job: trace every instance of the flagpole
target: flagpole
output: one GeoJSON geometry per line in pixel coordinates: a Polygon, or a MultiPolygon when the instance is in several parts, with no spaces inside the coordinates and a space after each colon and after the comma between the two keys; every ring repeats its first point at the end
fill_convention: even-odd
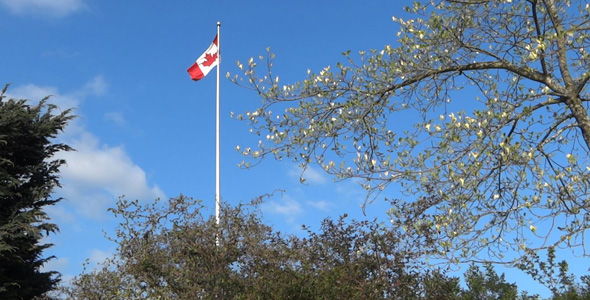
{"type": "Polygon", "coordinates": [[[216,179],[215,188],[215,196],[216,222],[218,226],[220,223],[220,119],[220,66],[221,62],[220,39],[220,23],[218,20],[217,25],[217,37],[218,57],[217,74],[216,97],[216,170],[215,181],[216,179]]]}

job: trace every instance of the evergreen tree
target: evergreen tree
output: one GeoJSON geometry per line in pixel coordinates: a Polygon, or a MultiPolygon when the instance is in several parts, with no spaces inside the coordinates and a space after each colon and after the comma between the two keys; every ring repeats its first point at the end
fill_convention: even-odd
{"type": "Polygon", "coordinates": [[[73,117],[69,109],[54,115],[57,106],[47,103],[48,97],[41,100],[39,104],[32,106],[25,100],[6,99],[6,85],[0,94],[0,273],[0,299],[31,299],[41,296],[54,287],[59,280],[59,274],[53,271],[43,272],[41,268],[51,257],[43,257],[42,252],[52,245],[40,243],[43,237],[58,230],[55,224],[49,223],[44,207],[55,204],[61,199],[50,197],[54,187],[59,186],[58,177],[59,168],[65,161],[51,158],[56,152],[71,150],[66,144],[57,143],[53,140],[73,117]]]}

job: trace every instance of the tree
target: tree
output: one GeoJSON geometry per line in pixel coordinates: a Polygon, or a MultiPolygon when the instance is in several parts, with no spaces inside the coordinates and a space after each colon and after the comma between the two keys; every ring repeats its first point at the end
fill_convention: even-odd
{"type": "Polygon", "coordinates": [[[468,289],[463,294],[463,300],[475,300],[496,299],[501,300],[516,299],[518,292],[516,284],[510,284],[506,282],[503,274],[500,276],[496,273],[491,264],[485,264],[485,273],[481,271],[477,266],[471,265],[465,275],[465,281],[468,289]]]}
{"type": "Polygon", "coordinates": [[[590,224],[590,152],[590,118],[587,111],[590,56],[589,4],[585,0],[434,0],[417,2],[406,10],[416,18],[410,19],[393,18],[400,26],[396,45],[354,54],[344,52],[346,62],[327,67],[294,84],[282,85],[273,73],[273,53],[261,58],[264,72],[259,70],[257,61],[250,59],[248,65],[238,64],[245,75],[232,77],[234,82],[256,91],[263,100],[261,108],[237,117],[248,120],[257,135],[266,136],[257,149],[246,148],[241,151],[254,161],[268,156],[295,160],[304,168],[315,163],[337,179],[362,178],[370,201],[383,194],[391,203],[390,217],[396,228],[407,237],[422,239],[431,245],[416,251],[453,261],[484,261],[511,262],[530,252],[560,246],[578,249],[584,255],[588,254],[583,242],[590,224]]]}
{"type": "Polygon", "coordinates": [[[53,257],[43,257],[42,252],[52,245],[40,243],[42,238],[58,229],[55,224],[48,223],[48,216],[42,209],[61,200],[50,197],[54,187],[59,186],[58,178],[59,168],[65,161],[51,158],[56,152],[71,150],[68,146],[53,140],[72,118],[69,109],[54,115],[57,107],[47,103],[47,97],[34,106],[27,104],[26,100],[5,99],[7,85],[0,93],[0,208],[0,281],[0,299],[31,299],[41,296],[55,287],[59,280],[59,274],[54,271],[43,272],[39,269],[53,257]]]}
{"type": "Polygon", "coordinates": [[[317,233],[307,228],[303,237],[284,235],[263,223],[256,205],[222,206],[219,227],[214,217],[207,217],[200,201],[181,196],[164,203],[157,202],[143,205],[136,201],[120,200],[113,212],[122,219],[113,239],[118,246],[116,255],[97,268],[74,279],[70,286],[63,288],[63,295],[69,299],[328,299],[459,299],[460,291],[458,279],[448,277],[435,268],[425,273],[418,267],[423,265],[406,256],[393,231],[376,221],[355,221],[343,216],[336,220],[325,219],[317,233]]]}
{"type": "Polygon", "coordinates": [[[204,216],[207,211],[200,201],[182,196],[163,202],[158,201],[146,204],[120,199],[113,211],[121,220],[113,239],[118,245],[115,255],[96,268],[82,273],[67,286],[61,288],[62,295],[67,299],[316,299],[366,299],[455,300],[482,299],[531,300],[539,298],[525,293],[517,295],[517,286],[506,282],[504,275],[498,275],[488,263],[483,272],[473,264],[465,274],[466,288],[461,288],[458,277],[450,277],[440,268],[425,267],[424,262],[404,250],[407,245],[401,244],[393,231],[380,222],[350,220],[345,214],[336,220],[325,219],[316,232],[305,226],[302,236],[284,235],[263,223],[257,201],[232,207],[222,203],[220,225],[213,216],[204,216]]]}
{"type": "Polygon", "coordinates": [[[578,283],[575,276],[569,273],[569,264],[564,260],[557,263],[555,249],[549,248],[546,253],[547,257],[544,261],[538,253],[532,253],[520,262],[517,267],[524,271],[540,283],[544,285],[552,291],[552,300],[585,300],[590,299],[590,276],[586,275],[580,277],[580,282],[578,283]]]}

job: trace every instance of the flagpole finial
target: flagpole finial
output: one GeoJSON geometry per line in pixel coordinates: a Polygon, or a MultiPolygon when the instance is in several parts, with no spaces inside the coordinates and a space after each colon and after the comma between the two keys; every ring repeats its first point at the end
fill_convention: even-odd
{"type": "Polygon", "coordinates": [[[220,26],[221,24],[222,23],[218,21],[217,24],[217,26],[220,26]]]}

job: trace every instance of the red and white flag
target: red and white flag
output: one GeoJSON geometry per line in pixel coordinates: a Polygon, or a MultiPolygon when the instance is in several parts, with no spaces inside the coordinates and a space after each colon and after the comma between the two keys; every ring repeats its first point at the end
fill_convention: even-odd
{"type": "Polygon", "coordinates": [[[196,61],[187,71],[191,77],[192,80],[196,81],[201,79],[207,75],[212,69],[218,65],[219,58],[218,51],[218,39],[216,35],[212,43],[209,47],[196,61]]]}

